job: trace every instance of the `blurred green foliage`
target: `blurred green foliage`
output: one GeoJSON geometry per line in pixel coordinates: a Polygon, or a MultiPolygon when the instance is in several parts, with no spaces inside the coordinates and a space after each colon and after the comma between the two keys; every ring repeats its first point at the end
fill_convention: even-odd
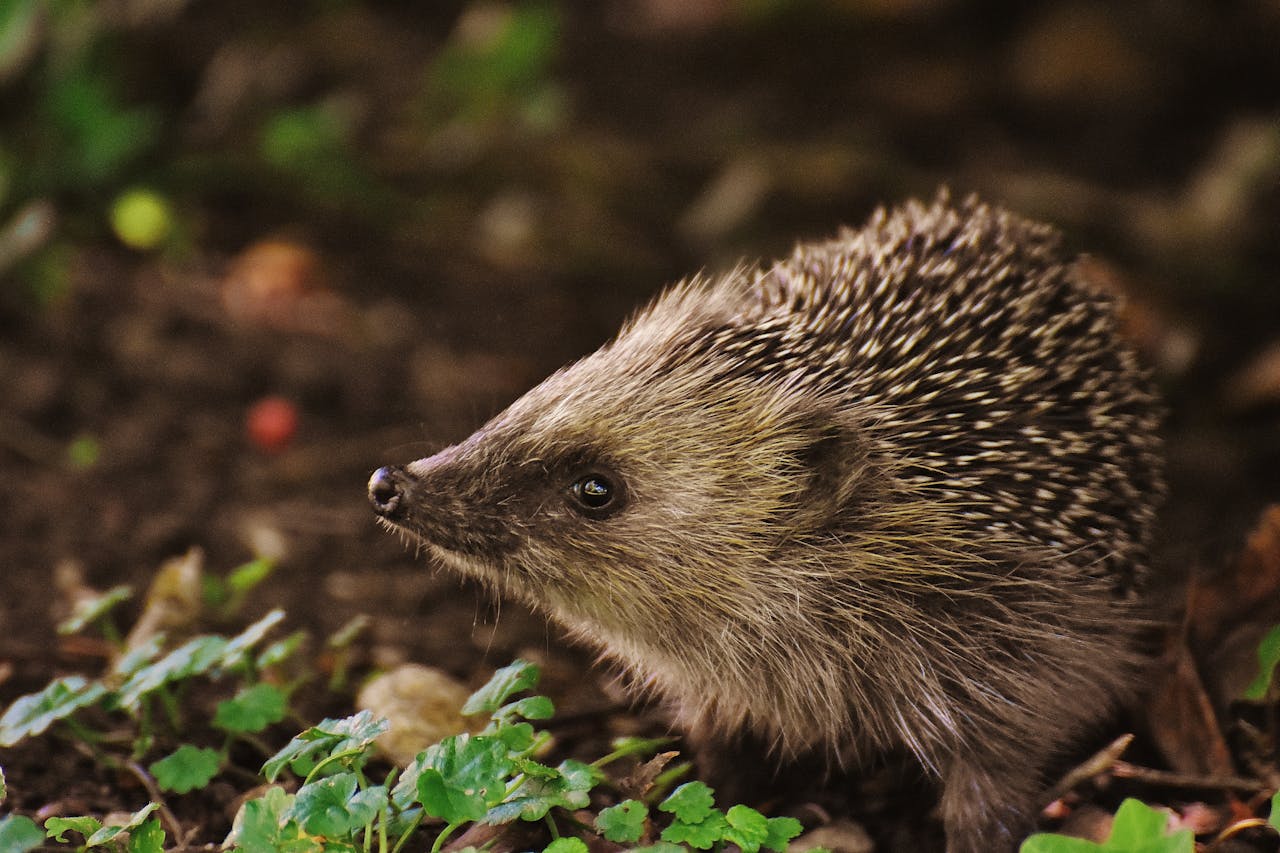
{"type": "Polygon", "coordinates": [[[435,49],[407,57],[417,67],[393,69],[417,91],[404,104],[390,101],[345,58],[361,54],[374,63],[384,60],[376,39],[342,44],[316,35],[347,31],[352,21],[387,23],[359,2],[322,3],[288,16],[265,8],[235,18],[213,38],[197,4],[175,0],[158,14],[142,14],[130,4],[77,0],[0,0],[0,280],[14,279],[26,301],[47,305],[67,289],[76,248],[113,238],[137,252],[183,253],[220,214],[218,203],[262,213],[261,231],[279,226],[274,218],[344,217],[373,227],[403,217],[402,211],[422,202],[399,188],[398,151],[426,149],[432,134],[462,123],[482,137],[519,127],[536,131],[555,127],[563,115],[563,96],[550,75],[561,37],[561,14],[550,0],[513,3],[476,2],[460,7],[458,17],[423,13],[423,23],[450,27],[435,36],[435,49]],[[272,48],[279,47],[285,65],[272,65],[272,48]]]}
{"type": "Polygon", "coordinates": [[[317,202],[338,206],[350,201],[375,199],[381,190],[353,154],[353,128],[334,105],[320,104],[283,109],[267,118],[260,133],[259,154],[266,164],[289,178],[304,197],[317,202]]]}
{"type": "Polygon", "coordinates": [[[6,102],[0,145],[0,277],[15,272],[30,296],[42,302],[54,299],[67,287],[68,242],[79,234],[101,228],[106,212],[103,202],[140,171],[143,162],[155,155],[166,121],[155,105],[133,103],[124,93],[125,76],[116,35],[97,4],[83,0],[0,0],[0,93],[6,102]]]}
{"type": "Polygon", "coordinates": [[[458,119],[470,122],[487,122],[514,115],[536,129],[554,126],[561,117],[563,97],[550,78],[550,68],[559,44],[561,22],[555,6],[547,2],[532,2],[519,7],[481,6],[464,16],[461,27],[432,64],[427,80],[425,93],[428,116],[439,119],[458,119]]]}

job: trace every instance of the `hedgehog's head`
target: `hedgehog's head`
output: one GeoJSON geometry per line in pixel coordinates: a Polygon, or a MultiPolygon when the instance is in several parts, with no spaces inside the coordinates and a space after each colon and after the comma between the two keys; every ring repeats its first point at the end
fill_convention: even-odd
{"type": "Polygon", "coordinates": [[[717,621],[716,614],[738,621],[765,596],[784,595],[786,579],[770,566],[791,563],[786,552],[835,536],[835,528],[872,485],[870,462],[855,423],[812,384],[812,359],[785,351],[787,330],[740,314],[749,277],[740,273],[715,286],[689,285],[675,289],[628,326],[612,344],[547,379],[464,442],[402,468],[381,468],[370,481],[370,500],[383,519],[418,536],[447,566],[549,608],[570,624],[624,643],[629,627],[675,617],[674,626],[717,621]]]}

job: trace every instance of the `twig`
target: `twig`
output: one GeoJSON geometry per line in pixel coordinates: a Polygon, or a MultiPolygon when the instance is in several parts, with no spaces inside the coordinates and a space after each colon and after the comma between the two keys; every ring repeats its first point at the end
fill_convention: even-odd
{"type": "Polygon", "coordinates": [[[1048,801],[1059,799],[1079,784],[1103,774],[1112,769],[1134,738],[1134,734],[1124,734],[1116,739],[1067,773],[1050,791],[1047,797],[1048,801]]]}
{"type": "Polygon", "coordinates": [[[177,841],[180,849],[186,849],[190,833],[185,831],[175,815],[169,809],[160,790],[151,776],[147,771],[133,760],[124,761],[124,767],[141,782],[146,789],[151,800],[157,804],[159,813],[169,832],[177,841]]]}
{"type": "Polygon", "coordinates": [[[1262,781],[1228,776],[1212,776],[1166,771],[1143,767],[1116,760],[1110,769],[1114,776],[1121,778],[1134,779],[1156,785],[1178,788],[1202,788],[1248,792],[1252,793],[1268,789],[1268,784],[1262,781]]]}

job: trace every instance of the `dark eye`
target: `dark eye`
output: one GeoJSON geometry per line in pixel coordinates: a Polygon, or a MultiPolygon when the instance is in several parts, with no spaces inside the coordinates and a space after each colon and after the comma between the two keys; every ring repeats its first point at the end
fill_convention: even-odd
{"type": "Polygon", "coordinates": [[[570,487],[570,493],[574,507],[588,516],[598,517],[615,509],[620,502],[620,490],[611,478],[601,473],[590,473],[574,481],[570,487]]]}

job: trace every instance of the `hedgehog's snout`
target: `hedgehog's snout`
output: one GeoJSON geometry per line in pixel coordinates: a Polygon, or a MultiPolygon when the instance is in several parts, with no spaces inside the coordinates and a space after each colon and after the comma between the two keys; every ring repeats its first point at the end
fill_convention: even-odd
{"type": "Polygon", "coordinates": [[[403,518],[405,510],[405,492],[411,478],[404,469],[393,466],[385,466],[378,469],[371,475],[368,485],[368,496],[373,509],[380,516],[389,521],[397,521],[403,518]]]}

